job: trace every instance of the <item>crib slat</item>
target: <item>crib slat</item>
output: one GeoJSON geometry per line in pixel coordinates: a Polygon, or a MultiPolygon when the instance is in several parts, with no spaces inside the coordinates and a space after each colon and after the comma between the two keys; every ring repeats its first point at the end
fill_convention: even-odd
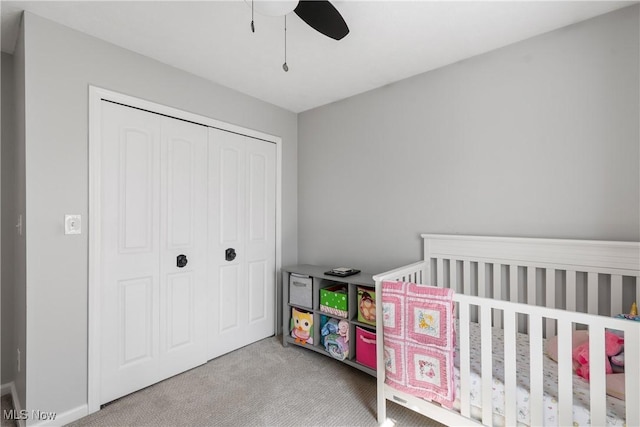
{"type": "Polygon", "coordinates": [[[505,386],[505,425],[510,426],[515,426],[517,417],[516,396],[516,376],[517,372],[516,355],[516,314],[514,310],[509,308],[503,311],[504,319],[504,352],[505,386]]]}
{"type": "Polygon", "coordinates": [[[514,302],[518,302],[519,291],[518,274],[518,265],[509,265],[509,285],[510,301],[514,302]]]}
{"type": "Polygon", "coordinates": [[[530,377],[531,381],[530,388],[530,409],[531,425],[536,426],[543,425],[543,410],[543,354],[542,350],[543,346],[542,333],[542,317],[538,315],[532,314],[529,317],[530,361],[530,377]]]}
{"type": "Polygon", "coordinates": [[[588,309],[588,313],[598,315],[598,274],[593,272],[589,272],[587,276],[587,281],[588,309]]]}
{"type": "Polygon", "coordinates": [[[463,291],[465,295],[471,295],[471,265],[470,261],[466,260],[464,261],[463,262],[463,291]]]}
{"type": "MultiPolygon", "coordinates": [[[[636,363],[630,363],[625,365],[625,383],[626,415],[626,426],[636,426],[640,425],[640,391],[637,382],[640,377],[640,364],[636,363]]],[[[633,333],[625,331],[625,354],[640,354],[640,332],[633,333]]],[[[639,288],[640,282],[636,282],[639,288]]]]}
{"type": "Polygon", "coordinates": [[[444,260],[441,258],[437,258],[437,281],[436,286],[441,287],[445,287],[444,284],[444,260]]]}
{"type": "Polygon", "coordinates": [[[611,315],[614,316],[617,314],[623,313],[623,309],[622,304],[623,298],[622,275],[611,275],[611,315]]]}
{"type": "Polygon", "coordinates": [[[558,321],[558,383],[559,401],[558,405],[559,409],[559,425],[566,425],[568,426],[573,424],[573,418],[572,414],[573,406],[573,400],[572,383],[573,379],[572,360],[572,323],[565,321],[558,321]]]}
{"type": "Polygon", "coordinates": [[[486,295],[486,264],[483,262],[478,262],[478,296],[483,297],[487,296],[486,295]]]}
{"type": "Polygon", "coordinates": [[[469,335],[470,337],[469,325],[470,327],[469,305],[465,302],[460,302],[459,304],[460,348],[460,394],[461,414],[470,419],[470,409],[471,405],[470,398],[470,342],[469,335]]]}
{"type": "MultiPolygon", "coordinates": [[[[545,282],[546,290],[546,301],[545,305],[550,308],[556,308],[555,294],[556,288],[555,274],[555,270],[547,267],[546,272],[546,278],[545,282]]],[[[555,319],[545,318],[546,338],[549,338],[555,335],[556,331],[555,324],[555,319]]]]}
{"type": "Polygon", "coordinates": [[[482,423],[485,425],[492,425],[492,344],[491,321],[491,307],[480,307],[481,315],[481,355],[482,409],[482,423]]]}
{"type": "Polygon", "coordinates": [[[606,426],[606,396],[605,391],[606,387],[605,372],[605,353],[604,328],[600,326],[589,325],[589,346],[590,406],[591,425],[598,426],[606,426]]]}
{"type": "Polygon", "coordinates": [[[425,264],[423,272],[424,275],[423,280],[421,283],[433,286],[437,286],[437,279],[436,277],[438,268],[437,263],[437,259],[429,257],[428,260],[425,260],[425,264]]]}
{"type": "Polygon", "coordinates": [[[569,311],[576,312],[576,271],[572,271],[566,270],[566,310],[569,311]]]}
{"type": "MultiPolygon", "coordinates": [[[[498,300],[502,300],[502,264],[493,264],[493,299],[498,300]]],[[[497,309],[493,314],[493,322],[494,326],[502,328],[502,319],[501,314],[497,309]]]]}
{"type": "Polygon", "coordinates": [[[531,266],[527,268],[527,305],[537,305],[536,288],[537,290],[536,281],[536,268],[531,266]]]}
{"type": "Polygon", "coordinates": [[[537,300],[536,291],[537,287],[536,278],[536,268],[532,266],[528,266],[526,270],[527,270],[527,304],[533,306],[537,305],[537,300]]]}
{"type": "MultiPolygon", "coordinates": [[[[518,265],[514,264],[509,266],[509,283],[510,301],[515,302],[519,302],[519,290],[520,290],[518,274],[518,265]]],[[[516,330],[518,330],[518,316],[516,316],[514,320],[516,330]]]]}
{"type": "Polygon", "coordinates": [[[454,259],[450,259],[449,262],[449,285],[448,287],[454,290],[454,292],[458,293],[459,291],[458,287],[457,274],[457,261],[454,259]]]}

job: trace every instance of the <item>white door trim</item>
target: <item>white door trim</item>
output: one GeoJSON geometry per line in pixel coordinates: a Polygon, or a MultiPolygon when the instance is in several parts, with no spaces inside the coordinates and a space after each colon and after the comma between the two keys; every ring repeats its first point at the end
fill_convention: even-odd
{"type": "MultiPolygon", "coordinates": [[[[276,292],[279,287],[281,261],[282,153],[282,138],[214,119],[94,86],[89,86],[89,206],[88,237],[89,249],[88,274],[88,414],[100,410],[100,334],[101,328],[99,283],[101,275],[100,254],[101,240],[99,224],[101,211],[100,200],[100,152],[102,105],[102,100],[114,102],[215,128],[248,136],[276,144],[276,246],[275,250],[276,292]]],[[[277,331],[277,305],[274,309],[274,331],[277,331]]],[[[278,297],[274,295],[275,304],[278,305],[278,297]]]]}

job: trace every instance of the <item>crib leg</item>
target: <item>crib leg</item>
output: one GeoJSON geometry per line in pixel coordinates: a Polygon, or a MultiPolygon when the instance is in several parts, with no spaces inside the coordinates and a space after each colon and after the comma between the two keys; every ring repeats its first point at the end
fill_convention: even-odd
{"type": "Polygon", "coordinates": [[[380,378],[378,378],[377,397],[377,420],[379,426],[383,426],[387,420],[386,413],[386,399],[384,395],[383,389],[384,385],[383,380],[381,385],[380,383],[380,378]]]}

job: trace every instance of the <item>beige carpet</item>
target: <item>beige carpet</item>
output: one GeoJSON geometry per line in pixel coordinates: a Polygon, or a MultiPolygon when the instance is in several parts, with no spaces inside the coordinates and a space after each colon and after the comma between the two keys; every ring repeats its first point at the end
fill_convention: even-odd
{"type": "MultiPolygon", "coordinates": [[[[73,426],[327,426],[376,426],[376,383],[375,378],[325,356],[294,346],[282,347],[281,337],[271,337],[218,358],[204,365],[122,398],[108,405],[98,412],[75,422],[73,426]]],[[[441,426],[438,423],[390,402],[388,406],[388,415],[400,426],[441,426]]]]}

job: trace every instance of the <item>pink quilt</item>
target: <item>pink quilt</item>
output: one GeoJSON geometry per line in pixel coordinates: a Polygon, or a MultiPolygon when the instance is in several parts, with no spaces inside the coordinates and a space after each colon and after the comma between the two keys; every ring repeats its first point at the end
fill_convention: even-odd
{"type": "Polygon", "coordinates": [[[386,384],[398,390],[439,403],[450,409],[455,401],[454,368],[455,329],[453,290],[405,282],[388,282],[382,282],[382,289],[384,360],[386,373],[386,384]]]}

